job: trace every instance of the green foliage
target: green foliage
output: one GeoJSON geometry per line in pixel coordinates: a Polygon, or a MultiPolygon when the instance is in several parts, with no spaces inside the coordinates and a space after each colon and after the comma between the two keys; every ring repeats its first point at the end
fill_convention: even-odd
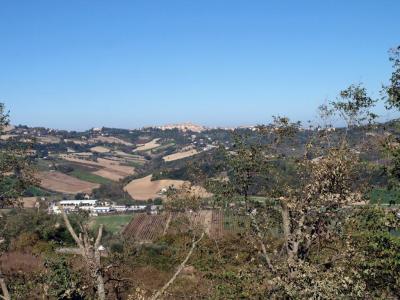
{"type": "Polygon", "coordinates": [[[356,268],[359,270],[362,277],[372,295],[379,296],[385,295],[389,298],[400,293],[400,257],[400,237],[391,233],[393,228],[400,228],[400,223],[393,212],[389,212],[377,207],[367,207],[357,211],[349,221],[348,227],[351,235],[351,241],[355,251],[355,255],[352,261],[356,268]]]}
{"type": "Polygon", "coordinates": [[[50,195],[51,194],[47,191],[46,191],[39,187],[35,186],[30,186],[23,192],[23,196],[26,197],[45,197],[50,195]]]}
{"type": "Polygon", "coordinates": [[[129,200],[133,200],[127,192],[123,190],[123,187],[121,183],[113,182],[109,182],[107,183],[101,184],[99,188],[93,190],[93,196],[97,199],[107,199],[115,201],[118,203],[122,203],[121,201],[129,200]]]}
{"type": "MultiPolygon", "coordinates": [[[[5,240],[1,247],[7,248],[13,240],[17,239],[21,234],[32,235],[36,235],[39,240],[47,241],[60,244],[66,243],[72,245],[73,241],[59,216],[50,215],[45,211],[15,209],[4,215],[0,220],[0,234],[5,240]]],[[[77,220],[83,217],[72,214],[71,217],[71,223],[76,227],[77,220]]]]}
{"type": "Polygon", "coordinates": [[[388,108],[395,108],[400,111],[400,46],[396,47],[391,50],[390,60],[392,63],[393,69],[392,74],[390,80],[390,85],[385,87],[384,90],[387,93],[386,102],[388,108]]]}
{"type": "Polygon", "coordinates": [[[337,111],[346,122],[348,126],[353,126],[360,125],[364,122],[367,122],[369,124],[375,120],[378,116],[370,111],[373,106],[374,106],[377,101],[368,96],[365,88],[360,85],[352,85],[344,90],[340,92],[340,97],[335,101],[331,102],[334,111],[337,111]]]}
{"type": "Polygon", "coordinates": [[[47,270],[45,277],[45,281],[48,286],[48,295],[55,298],[60,299],[84,299],[82,290],[79,287],[80,282],[80,278],[79,274],[74,273],[71,271],[71,267],[63,257],[54,257],[50,259],[46,259],[45,266],[47,270]]]}

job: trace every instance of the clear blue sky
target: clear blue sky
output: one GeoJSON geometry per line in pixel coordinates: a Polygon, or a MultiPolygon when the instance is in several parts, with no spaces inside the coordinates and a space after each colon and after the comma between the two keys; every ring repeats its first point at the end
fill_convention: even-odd
{"type": "Polygon", "coordinates": [[[271,115],[284,114],[303,121],[314,118],[317,106],[351,83],[363,82],[376,97],[382,83],[386,82],[391,71],[386,52],[389,48],[400,44],[400,0],[393,0],[277,1],[226,0],[139,1],[29,0],[0,0],[0,99],[11,111],[13,123],[72,129],[84,129],[95,126],[107,126],[133,128],[148,125],[189,121],[212,126],[217,125],[226,126],[269,122],[271,115]]]}

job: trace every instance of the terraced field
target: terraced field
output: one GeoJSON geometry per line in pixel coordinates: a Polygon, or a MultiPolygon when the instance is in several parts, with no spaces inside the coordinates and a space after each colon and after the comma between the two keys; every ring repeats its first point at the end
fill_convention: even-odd
{"type": "Polygon", "coordinates": [[[98,188],[100,184],[97,184],[81,180],[76,178],[59,172],[54,171],[52,172],[39,172],[38,177],[41,181],[40,186],[48,190],[59,192],[61,193],[74,194],[82,192],[85,193],[91,193],[94,188],[98,188]]]}
{"type": "Polygon", "coordinates": [[[91,173],[111,180],[118,181],[118,180],[134,173],[134,167],[122,165],[118,161],[107,159],[102,158],[98,158],[97,161],[87,160],[78,158],[73,155],[59,155],[62,159],[73,163],[82,165],[83,166],[95,167],[98,168],[91,173]]]}
{"type": "Polygon", "coordinates": [[[132,146],[133,144],[129,142],[123,140],[119,138],[110,136],[99,136],[89,140],[90,143],[97,143],[99,142],[113,144],[120,144],[128,146],[132,146]]]}
{"type": "Polygon", "coordinates": [[[133,152],[141,151],[145,151],[150,150],[152,149],[160,146],[161,145],[157,143],[159,139],[159,138],[155,139],[154,139],[151,141],[134,149],[133,152]]]}
{"type": "Polygon", "coordinates": [[[193,156],[194,155],[198,154],[198,151],[194,149],[190,150],[181,152],[174,153],[163,157],[163,160],[166,162],[174,161],[177,160],[193,156]]]}

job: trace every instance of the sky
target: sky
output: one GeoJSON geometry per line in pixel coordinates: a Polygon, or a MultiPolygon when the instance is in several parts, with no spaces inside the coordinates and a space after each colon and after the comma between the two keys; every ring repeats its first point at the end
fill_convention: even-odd
{"type": "MultiPolygon", "coordinates": [[[[400,1],[396,0],[325,0],[279,0],[275,1],[229,0],[144,1],[26,0],[0,0],[0,102],[4,102],[10,111],[12,123],[55,128],[81,130],[100,126],[130,128],[170,123],[193,122],[208,126],[232,126],[268,123],[273,115],[285,115],[300,121],[314,120],[318,105],[336,97],[340,90],[354,83],[364,83],[373,97],[378,97],[381,86],[388,81],[391,71],[387,50],[400,44],[400,1]]],[[[393,115],[379,107],[378,112],[388,119],[393,115]]]]}

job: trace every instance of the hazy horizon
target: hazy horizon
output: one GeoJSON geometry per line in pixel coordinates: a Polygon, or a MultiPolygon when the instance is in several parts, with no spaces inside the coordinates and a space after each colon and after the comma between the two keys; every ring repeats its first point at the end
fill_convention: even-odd
{"type": "MultiPolygon", "coordinates": [[[[0,102],[4,102],[11,113],[11,123],[71,130],[83,130],[94,127],[135,128],[187,122],[213,127],[228,127],[268,123],[273,115],[286,115],[295,120],[306,121],[315,119],[317,107],[328,99],[334,99],[340,90],[354,83],[363,82],[373,97],[378,97],[381,84],[387,83],[391,70],[387,50],[397,45],[399,1],[388,1],[383,4],[376,1],[337,1],[330,3],[318,1],[275,1],[271,2],[209,1],[196,2],[174,1],[162,2],[122,1],[115,5],[102,1],[90,2],[73,1],[65,2],[44,1],[36,2],[3,1],[0,8],[0,102]]],[[[376,110],[387,120],[393,115],[383,110],[382,105],[376,110]]]]}

